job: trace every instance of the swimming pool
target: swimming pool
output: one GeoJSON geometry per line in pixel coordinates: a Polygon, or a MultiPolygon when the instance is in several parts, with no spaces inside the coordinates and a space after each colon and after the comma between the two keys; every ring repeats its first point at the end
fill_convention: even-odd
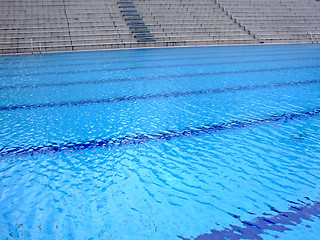
{"type": "Polygon", "coordinates": [[[320,45],[275,45],[270,46],[195,47],[44,54],[40,55],[0,56],[1,79],[0,94],[0,239],[242,239],[302,239],[320,239],[320,138],[320,45]]]}

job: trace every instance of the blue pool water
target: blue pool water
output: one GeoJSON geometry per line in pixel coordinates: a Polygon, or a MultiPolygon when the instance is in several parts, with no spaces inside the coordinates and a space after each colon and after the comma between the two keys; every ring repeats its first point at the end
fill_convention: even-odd
{"type": "Polygon", "coordinates": [[[320,45],[277,45],[265,46],[203,47],[129,50],[14,56],[0,56],[0,239],[198,239],[320,239],[320,45]]]}

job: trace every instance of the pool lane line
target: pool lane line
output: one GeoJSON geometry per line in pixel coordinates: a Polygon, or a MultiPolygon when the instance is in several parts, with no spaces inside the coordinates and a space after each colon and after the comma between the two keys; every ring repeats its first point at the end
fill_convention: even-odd
{"type": "MultiPolygon", "coordinates": [[[[271,235],[270,231],[277,232],[281,233],[287,231],[291,231],[297,225],[302,223],[302,220],[306,220],[313,221],[313,217],[320,217],[320,201],[314,201],[307,197],[304,197],[312,203],[304,203],[303,201],[299,201],[303,203],[295,203],[289,207],[288,211],[282,212],[270,207],[272,211],[277,213],[276,215],[268,214],[270,215],[265,214],[265,216],[257,217],[250,221],[245,221],[241,220],[240,216],[231,214],[230,215],[237,219],[241,222],[242,226],[230,225],[231,228],[226,228],[222,230],[211,230],[211,233],[205,233],[198,236],[199,237],[192,238],[194,240],[216,240],[227,239],[238,240],[242,239],[259,240],[263,240],[263,237],[259,236],[262,234],[271,235]]],[[[185,240],[191,240],[191,238],[187,238],[178,235],[179,238],[185,240]]],[[[276,238],[278,236],[272,236],[276,238]]]]}
{"type": "Polygon", "coordinates": [[[315,65],[311,66],[287,67],[279,68],[255,69],[246,70],[232,71],[226,71],[214,72],[200,73],[180,74],[164,75],[160,75],[152,77],[145,76],[145,77],[124,78],[104,79],[92,81],[80,81],[74,82],[54,83],[32,84],[19,85],[11,86],[0,86],[0,90],[19,89],[30,88],[53,87],[63,87],[79,85],[103,84],[115,82],[141,81],[148,80],[148,81],[152,80],[180,78],[195,77],[211,76],[220,75],[241,74],[252,73],[266,72],[281,71],[292,70],[309,69],[320,68],[320,65],[315,65]]]}
{"type": "Polygon", "coordinates": [[[118,103],[122,102],[131,101],[144,100],[164,98],[179,97],[186,97],[194,95],[213,94],[218,94],[230,92],[244,91],[260,89],[264,89],[281,87],[288,86],[299,86],[303,85],[316,84],[320,83],[320,79],[318,80],[311,80],[292,82],[273,83],[269,84],[256,85],[242,86],[222,88],[207,89],[195,91],[174,92],[168,93],[138,95],[118,97],[114,97],[101,99],[93,99],[74,101],[68,101],[52,103],[45,103],[25,105],[0,106],[0,111],[28,110],[33,109],[43,108],[66,107],[74,107],[92,104],[118,103]]]}
{"type": "MultiPolygon", "coordinates": [[[[259,54],[258,56],[238,55],[231,55],[219,56],[218,57],[216,53],[207,53],[203,54],[202,53],[200,57],[192,57],[170,58],[166,58],[146,59],[142,59],[144,60],[139,59],[139,63],[150,62],[173,61],[190,60],[213,59],[239,58],[248,57],[253,58],[269,56],[276,56],[301,55],[309,55],[313,57],[316,55],[314,53],[298,52],[296,53],[285,53],[281,54],[277,53],[269,54],[259,54]]],[[[41,65],[25,66],[3,67],[0,67],[0,70],[8,70],[27,69],[49,67],[56,67],[77,66],[83,66],[94,65],[109,64],[132,63],[132,59],[130,60],[122,60],[118,61],[114,60],[114,61],[110,60],[106,61],[107,60],[98,61],[94,58],[95,62],[74,63],[66,64],[45,65],[45,66],[41,65]]],[[[76,60],[79,61],[81,60],[76,60]]]]}
{"type": "Polygon", "coordinates": [[[6,78],[15,77],[19,77],[40,76],[57,75],[74,74],[78,74],[98,72],[108,73],[114,71],[126,71],[155,69],[177,68],[178,67],[193,67],[206,66],[213,67],[219,65],[243,64],[270,62],[285,62],[289,61],[312,60],[319,60],[320,57],[314,57],[312,58],[306,58],[284,59],[277,59],[269,60],[265,59],[261,60],[257,60],[243,61],[244,60],[229,62],[219,62],[201,63],[179,64],[162,65],[148,66],[123,67],[119,67],[113,68],[106,67],[97,69],[79,70],[66,71],[48,72],[23,73],[17,73],[4,75],[0,76],[6,78]]]}
{"type": "Polygon", "coordinates": [[[168,130],[155,133],[138,133],[115,138],[102,138],[90,140],[74,142],[69,142],[60,144],[56,143],[52,143],[47,145],[24,147],[18,147],[4,148],[0,149],[0,157],[16,157],[43,154],[52,154],[65,151],[78,151],[96,148],[107,148],[111,149],[115,147],[144,144],[148,142],[155,141],[170,140],[183,137],[196,136],[207,134],[212,134],[218,132],[229,130],[239,129],[273,123],[291,121],[314,117],[320,115],[320,108],[315,108],[311,110],[300,112],[288,112],[280,114],[273,114],[263,118],[257,118],[225,122],[208,125],[182,129],[183,130],[168,130]]]}
{"type": "MultiPolygon", "coordinates": [[[[218,50],[214,47],[208,45],[209,50],[207,49],[200,51],[197,49],[193,49],[193,51],[183,52],[178,53],[175,51],[171,51],[163,54],[163,52],[155,54],[154,53],[150,54],[150,52],[146,55],[141,54],[140,48],[139,53],[135,54],[130,53],[125,55],[119,55],[115,58],[119,59],[135,58],[143,56],[150,57],[161,57],[165,56],[169,57],[174,56],[185,56],[199,54],[203,55],[204,54],[210,53],[218,55],[231,53],[232,54],[243,53],[252,54],[259,53],[257,54],[264,53],[273,53],[273,52],[277,53],[281,52],[290,54],[291,53],[300,52],[301,50],[300,48],[296,49],[282,49],[283,47],[278,48],[280,49],[252,49],[244,51],[243,49],[230,49],[230,51],[215,51],[218,50]]],[[[87,52],[85,53],[87,57],[83,58],[79,58],[78,54],[82,55],[81,52],[68,52],[67,55],[76,55],[72,57],[66,57],[64,53],[59,52],[55,53],[47,53],[54,57],[49,59],[43,56],[48,56],[47,54],[43,55],[33,55],[32,58],[28,58],[28,60],[41,59],[41,62],[57,62],[58,55],[63,55],[64,59],[59,59],[58,61],[61,62],[92,60],[96,60],[95,61],[108,58],[111,59],[115,59],[114,51],[112,55],[108,54],[110,53],[104,54],[100,54],[98,50],[91,53],[91,54],[87,52]],[[97,57],[97,52],[99,53],[97,57]],[[56,53],[56,57],[54,56],[56,53]]],[[[314,48],[319,49],[315,46],[312,46],[313,48],[302,49],[306,52],[311,54],[314,53],[314,48]]],[[[10,61],[10,63],[21,62],[21,58],[25,58],[25,56],[16,56],[14,57],[22,57],[15,61],[12,61],[12,59],[8,59],[5,61],[10,61]]],[[[4,61],[2,65],[6,65],[4,61]]],[[[218,49],[221,50],[221,45],[218,49]]]]}

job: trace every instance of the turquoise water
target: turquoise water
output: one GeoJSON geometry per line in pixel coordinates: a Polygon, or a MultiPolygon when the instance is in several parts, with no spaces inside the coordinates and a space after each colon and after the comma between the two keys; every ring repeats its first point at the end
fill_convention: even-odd
{"type": "Polygon", "coordinates": [[[67,53],[15,56],[0,56],[0,230],[0,239],[225,239],[273,239],[277,236],[281,239],[320,239],[320,158],[320,45],[276,45],[271,46],[198,47],[67,53]],[[277,218],[285,213],[287,221],[277,218]]]}

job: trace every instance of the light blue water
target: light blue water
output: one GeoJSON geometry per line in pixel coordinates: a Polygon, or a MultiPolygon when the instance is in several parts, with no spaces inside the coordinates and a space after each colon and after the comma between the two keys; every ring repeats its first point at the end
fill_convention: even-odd
{"type": "MultiPolygon", "coordinates": [[[[233,226],[246,227],[245,221],[253,223],[260,217],[278,216],[280,212],[290,212],[294,202],[314,209],[309,217],[304,209],[294,214],[303,221],[297,224],[290,215],[293,225],[284,224],[290,230],[276,231],[263,228],[262,233],[254,234],[257,228],[252,226],[252,239],[274,239],[276,235],[281,239],[320,239],[320,210],[318,206],[320,189],[320,45],[279,45],[275,46],[249,46],[151,49],[13,56],[0,56],[0,239],[108,239],[161,239],[200,238],[206,233],[217,232],[206,239],[223,239],[221,233],[233,226]]],[[[234,231],[231,240],[242,234],[234,231]]]]}

